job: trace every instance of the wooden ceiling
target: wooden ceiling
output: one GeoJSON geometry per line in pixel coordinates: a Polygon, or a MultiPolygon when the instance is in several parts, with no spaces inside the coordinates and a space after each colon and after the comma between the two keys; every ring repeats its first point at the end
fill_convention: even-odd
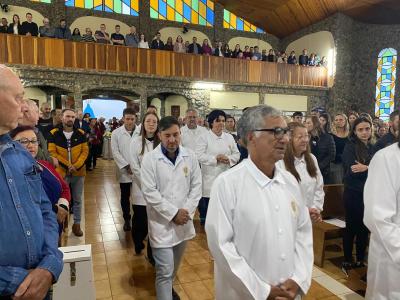
{"type": "Polygon", "coordinates": [[[400,0],[218,0],[225,8],[270,33],[280,38],[285,37],[299,30],[324,19],[338,12],[341,12],[359,21],[376,24],[400,24],[400,0]]]}

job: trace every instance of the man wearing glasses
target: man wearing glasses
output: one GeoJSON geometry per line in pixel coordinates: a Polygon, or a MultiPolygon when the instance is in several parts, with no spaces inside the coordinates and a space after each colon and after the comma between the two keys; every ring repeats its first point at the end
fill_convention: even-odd
{"type": "Polygon", "coordinates": [[[249,299],[298,299],[308,291],[311,281],[313,260],[312,229],[308,211],[304,203],[298,183],[290,173],[275,166],[276,162],[282,159],[289,141],[287,125],[280,112],[266,105],[260,105],[247,109],[238,123],[238,133],[249,152],[249,158],[233,168],[221,174],[215,181],[212,188],[205,228],[209,247],[215,260],[214,268],[215,276],[216,299],[244,300],[249,299]]]}
{"type": "Polygon", "coordinates": [[[21,107],[24,91],[20,79],[7,67],[0,65],[0,124],[0,244],[0,299],[10,300],[15,299],[49,299],[48,291],[52,284],[57,281],[63,266],[62,254],[58,249],[58,227],[51,203],[43,190],[39,167],[32,157],[21,144],[11,140],[9,132],[17,127],[18,119],[22,117],[21,107]]]}

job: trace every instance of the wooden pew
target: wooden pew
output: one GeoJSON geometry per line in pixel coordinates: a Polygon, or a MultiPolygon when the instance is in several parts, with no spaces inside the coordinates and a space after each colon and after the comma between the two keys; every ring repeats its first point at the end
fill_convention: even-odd
{"type": "MultiPolygon", "coordinates": [[[[314,264],[320,267],[323,267],[325,254],[326,240],[334,239],[342,237],[343,232],[343,228],[330,224],[326,222],[322,221],[322,222],[313,224],[313,236],[314,258],[314,264]]],[[[322,213],[323,219],[330,219],[335,218],[343,220],[345,214],[343,200],[343,184],[335,184],[333,185],[325,185],[324,188],[325,193],[324,204],[324,209],[322,213]]]]}

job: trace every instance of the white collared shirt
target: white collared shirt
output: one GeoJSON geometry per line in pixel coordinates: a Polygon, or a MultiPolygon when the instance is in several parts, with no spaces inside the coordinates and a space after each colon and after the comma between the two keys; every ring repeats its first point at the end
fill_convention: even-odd
{"type": "MultiPolygon", "coordinates": [[[[317,177],[311,177],[308,172],[306,163],[304,155],[300,158],[295,157],[294,166],[299,175],[301,179],[299,183],[302,191],[305,204],[308,208],[316,208],[320,211],[323,211],[324,199],[325,194],[323,188],[324,184],[322,175],[320,171],[316,157],[312,154],[310,154],[312,158],[317,169],[317,177]]],[[[276,162],[278,166],[286,169],[283,160],[276,162]]]]}
{"type": "Polygon", "coordinates": [[[195,151],[197,141],[199,137],[203,134],[207,132],[207,129],[201,126],[197,125],[195,129],[190,129],[186,124],[185,126],[181,128],[181,143],[183,147],[190,149],[193,151],[195,151]]]}
{"type": "Polygon", "coordinates": [[[269,295],[271,287],[278,285],[290,278],[298,284],[302,292],[306,293],[311,283],[313,260],[312,229],[308,210],[304,204],[301,191],[297,182],[293,176],[284,169],[276,167],[272,180],[258,169],[251,159],[245,159],[242,163],[220,175],[215,181],[211,193],[205,227],[209,248],[215,260],[214,264],[216,295],[217,300],[248,300],[252,299],[265,300],[269,295]]]}
{"type": "Polygon", "coordinates": [[[211,187],[216,177],[223,172],[227,170],[238,162],[240,158],[240,154],[235,141],[232,135],[228,133],[222,132],[221,136],[218,136],[210,130],[200,136],[197,141],[196,146],[196,156],[201,165],[201,169],[203,180],[203,197],[209,197],[210,195],[211,187]],[[221,154],[225,155],[230,159],[230,164],[217,163],[216,157],[221,154]]]}
{"type": "Polygon", "coordinates": [[[111,135],[111,147],[114,160],[117,166],[117,178],[120,183],[127,183],[132,182],[132,177],[127,171],[124,167],[130,164],[130,148],[132,139],[139,134],[136,126],[132,135],[126,130],[125,126],[121,126],[113,131],[111,135]]]}
{"type": "Polygon", "coordinates": [[[179,153],[174,165],[162,152],[160,145],[152,151],[146,154],[143,158],[141,168],[141,183],[142,191],[146,200],[150,240],[152,247],[157,248],[172,247],[195,236],[195,230],[193,224],[193,218],[201,196],[201,188],[202,182],[199,164],[194,153],[190,150],[183,147],[179,147],[179,153]],[[180,208],[184,208],[189,211],[191,218],[185,225],[177,225],[172,221],[176,214],[180,208]]]}
{"type": "Polygon", "coordinates": [[[146,206],[146,202],[144,198],[143,194],[141,190],[141,182],[140,173],[141,165],[143,157],[146,153],[151,152],[154,148],[154,142],[146,139],[145,140],[144,155],[141,154],[142,148],[142,136],[139,135],[133,138],[131,142],[130,149],[130,163],[131,169],[133,173],[132,178],[132,183],[131,194],[132,204],[146,206]]]}

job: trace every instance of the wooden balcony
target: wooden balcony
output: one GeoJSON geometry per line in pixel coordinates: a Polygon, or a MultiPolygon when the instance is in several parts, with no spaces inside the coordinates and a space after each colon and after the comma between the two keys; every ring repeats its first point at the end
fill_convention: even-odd
{"type": "Polygon", "coordinates": [[[139,49],[128,47],[69,41],[56,39],[29,37],[5,34],[0,34],[0,63],[13,64],[24,64],[42,66],[54,68],[70,68],[117,72],[125,72],[158,76],[163,77],[181,77],[185,79],[217,82],[263,84],[293,86],[304,86],[327,87],[328,81],[328,76],[326,68],[320,67],[304,67],[292,65],[207,56],[156,50],[139,49]]]}

